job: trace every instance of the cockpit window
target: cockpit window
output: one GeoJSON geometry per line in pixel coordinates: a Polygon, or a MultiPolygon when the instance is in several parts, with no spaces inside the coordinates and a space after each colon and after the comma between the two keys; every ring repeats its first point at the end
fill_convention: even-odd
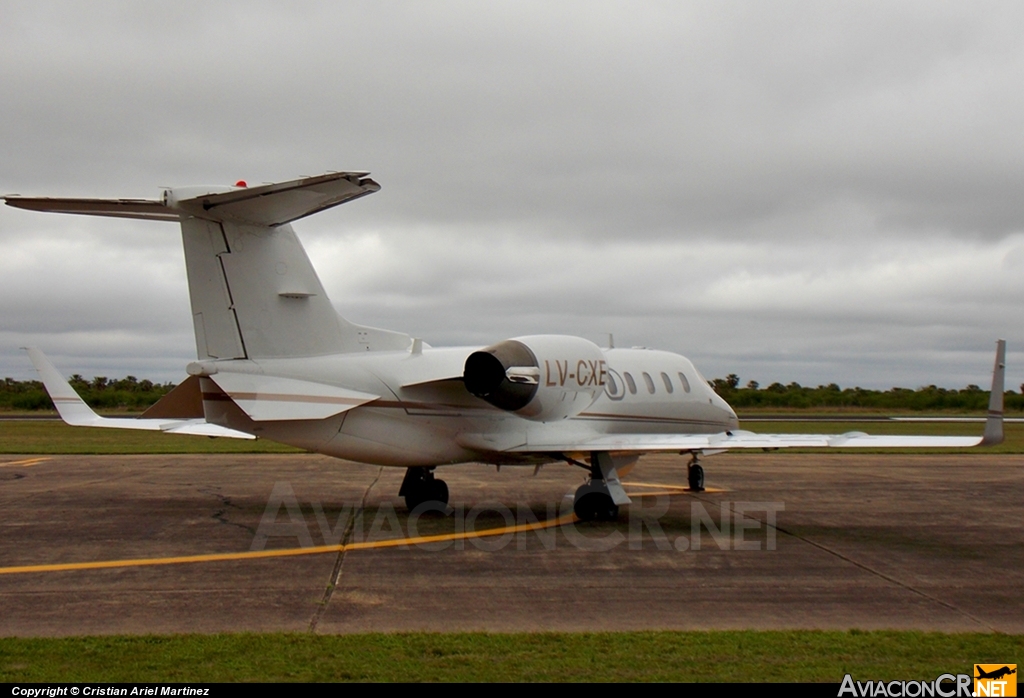
{"type": "Polygon", "coordinates": [[[648,390],[649,394],[655,394],[655,386],[652,378],[649,373],[643,372],[642,374],[648,390]]]}
{"type": "Polygon", "coordinates": [[[670,378],[665,372],[661,372],[661,377],[668,393],[674,393],[674,388],[670,378]]]}
{"type": "Polygon", "coordinates": [[[635,395],[637,391],[635,382],[633,378],[629,372],[624,372],[624,378],[630,393],[635,395]]]}
{"type": "Polygon", "coordinates": [[[678,373],[679,378],[684,390],[684,392],[688,393],[692,390],[689,382],[686,376],[681,372],[678,373]]]}

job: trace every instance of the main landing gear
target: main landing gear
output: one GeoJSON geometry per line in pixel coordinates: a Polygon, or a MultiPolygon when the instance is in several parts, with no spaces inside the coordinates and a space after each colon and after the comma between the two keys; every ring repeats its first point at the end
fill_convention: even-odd
{"type": "Polygon", "coordinates": [[[404,497],[407,508],[412,511],[424,503],[430,503],[438,508],[443,509],[447,506],[449,495],[448,487],[444,480],[434,478],[432,467],[409,467],[407,471],[398,495],[404,497]]]}
{"type": "Polygon", "coordinates": [[[591,476],[589,481],[577,489],[574,499],[574,513],[582,521],[613,521],[617,519],[620,504],[628,504],[630,500],[623,489],[610,454],[606,452],[592,452],[590,467],[571,459],[566,459],[572,464],[588,468],[591,476]]]}
{"type": "Polygon", "coordinates": [[[613,521],[617,519],[619,508],[614,502],[603,480],[592,480],[577,489],[574,500],[574,513],[582,521],[613,521]]]}

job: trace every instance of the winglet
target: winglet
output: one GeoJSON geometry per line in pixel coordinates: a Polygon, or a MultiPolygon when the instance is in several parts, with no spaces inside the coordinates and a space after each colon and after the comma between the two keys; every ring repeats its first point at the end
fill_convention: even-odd
{"type": "Polygon", "coordinates": [[[1005,340],[999,339],[997,343],[997,347],[990,398],[986,423],[983,438],[980,445],[997,445],[1004,441],[1003,424],[1004,394],[1005,386],[1005,340]]]}
{"type": "Polygon", "coordinates": [[[102,420],[82,399],[62,376],[45,355],[38,348],[26,347],[27,352],[55,406],[62,420],[71,425],[78,426],[88,426],[93,425],[102,420]]]}

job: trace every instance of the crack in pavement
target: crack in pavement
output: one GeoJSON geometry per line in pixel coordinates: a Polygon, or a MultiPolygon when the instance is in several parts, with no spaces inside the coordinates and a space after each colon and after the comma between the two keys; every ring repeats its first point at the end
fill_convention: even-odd
{"type": "MultiPolygon", "coordinates": [[[[326,588],[317,608],[309,624],[308,632],[316,633],[319,622],[326,610],[341,579],[346,551],[344,547],[338,554],[326,588]]],[[[362,512],[365,507],[369,494],[380,478],[384,469],[382,465],[364,492],[358,508],[352,512],[346,526],[341,542],[342,546],[347,546],[350,540],[358,514],[362,512]]]]}
{"type": "Polygon", "coordinates": [[[233,508],[241,511],[242,507],[232,502],[231,498],[218,492],[205,488],[199,488],[198,491],[202,494],[214,496],[224,507],[215,511],[210,516],[220,523],[226,525],[241,528],[252,535],[256,536],[256,529],[250,526],[229,520],[226,515],[229,509],[233,508]]]}

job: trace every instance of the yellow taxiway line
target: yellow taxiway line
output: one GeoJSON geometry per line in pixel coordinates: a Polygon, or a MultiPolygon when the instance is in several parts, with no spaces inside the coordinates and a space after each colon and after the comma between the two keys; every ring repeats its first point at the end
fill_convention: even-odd
{"type": "MultiPolygon", "coordinates": [[[[439,542],[499,536],[564,526],[577,520],[573,513],[547,521],[499,527],[485,530],[381,540],[319,546],[229,553],[216,553],[155,558],[146,558],[0,567],[0,575],[151,566],[276,558],[410,546],[439,542]]],[[[632,487],[663,488],[659,491],[630,493],[637,497],[681,494],[690,490],[681,486],[642,483],[628,483],[632,487]]],[[[50,459],[38,458],[0,464],[29,466],[50,459]]],[[[721,492],[725,490],[708,488],[705,492],[721,492]]]]}
{"type": "Polygon", "coordinates": [[[0,462],[0,467],[9,467],[14,466],[27,467],[51,460],[51,457],[36,457],[38,458],[33,458],[16,461],[0,462]]]}
{"type": "Polygon", "coordinates": [[[133,559],[4,567],[0,567],[0,575],[11,574],[118,568],[259,559],[308,555],[408,546],[447,541],[489,537],[538,530],[566,525],[576,520],[575,515],[571,514],[547,521],[476,531],[342,544],[297,548],[231,553],[218,553],[171,557],[133,559]]]}

